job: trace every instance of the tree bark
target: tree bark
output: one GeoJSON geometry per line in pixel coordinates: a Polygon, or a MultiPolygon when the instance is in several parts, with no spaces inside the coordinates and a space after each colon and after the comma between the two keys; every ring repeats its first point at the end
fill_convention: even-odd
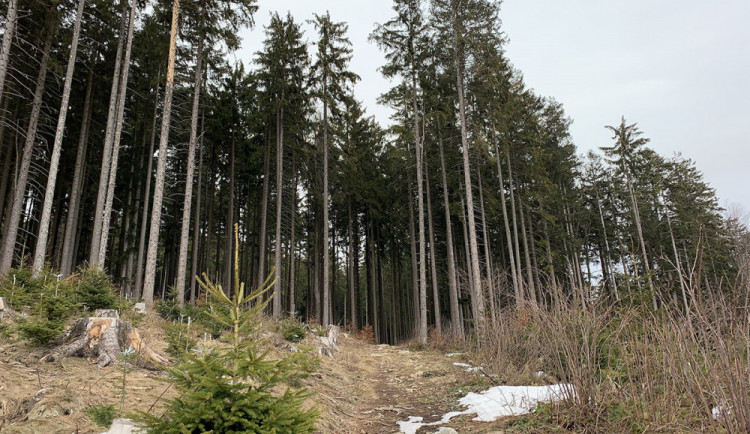
{"type": "Polygon", "coordinates": [[[197,182],[196,205],[193,233],[192,258],[192,264],[190,278],[190,303],[195,305],[197,296],[196,291],[197,286],[195,277],[198,275],[198,268],[199,250],[201,235],[200,237],[201,198],[203,163],[203,154],[204,148],[202,134],[201,135],[201,142],[199,156],[198,178],[197,182]]]}
{"type": "Polygon", "coordinates": [[[435,249],[435,237],[434,232],[431,199],[429,176],[429,171],[425,170],[427,209],[428,226],[430,249],[431,281],[432,281],[433,302],[435,325],[435,330],[437,337],[442,335],[441,313],[437,277],[437,267],[435,249]]]}
{"type": "Polygon", "coordinates": [[[291,208],[290,215],[289,267],[289,288],[288,297],[289,315],[295,318],[296,314],[295,287],[295,253],[296,249],[295,242],[295,236],[296,232],[295,228],[297,195],[297,189],[298,177],[294,162],[292,160],[293,173],[292,198],[290,208],[291,208]]]}
{"type": "MultiPolygon", "coordinates": [[[[197,48],[192,107],[189,143],[188,149],[186,178],[180,239],[176,287],[179,306],[184,306],[188,248],[193,186],[195,159],[195,151],[197,139],[198,117],[202,71],[202,66],[203,38],[201,37],[198,42],[197,48]]],[[[193,240],[194,244],[197,244],[197,240],[196,233],[193,240]]]]}
{"type": "Polygon", "coordinates": [[[157,78],[157,83],[155,92],[154,107],[150,144],[147,158],[148,158],[143,206],[140,229],[139,244],[136,268],[135,289],[135,298],[140,299],[142,295],[143,283],[144,261],[144,255],[146,240],[146,233],[148,221],[152,172],[153,156],[155,142],[159,95],[160,73],[160,69],[157,78]]]}
{"type": "Polygon", "coordinates": [[[9,0],[6,18],[6,26],[2,41],[2,45],[0,49],[0,102],[3,98],[4,84],[7,73],[10,51],[15,30],[17,11],[17,0],[9,0]]]}
{"type": "MultiPolygon", "coordinates": [[[[276,242],[275,255],[275,266],[277,278],[274,285],[273,304],[272,308],[273,316],[278,317],[281,313],[282,284],[281,280],[282,243],[281,237],[282,217],[283,195],[283,152],[284,142],[283,110],[278,107],[276,115],[277,130],[276,141],[276,212],[276,231],[275,238],[276,242]]],[[[324,325],[329,325],[326,321],[324,325]]]]}
{"type": "Polygon", "coordinates": [[[266,254],[267,209],[268,205],[270,166],[270,144],[266,143],[264,154],[263,179],[263,183],[261,205],[261,218],[259,236],[259,262],[256,287],[261,288],[266,276],[265,268],[266,254]]]}
{"type": "Polygon", "coordinates": [[[119,153],[125,106],[131,54],[134,30],[134,23],[136,18],[137,6],[137,1],[133,0],[130,12],[130,16],[125,53],[119,85],[118,100],[116,112],[115,129],[113,138],[111,159],[105,204],[102,219],[101,240],[99,246],[99,250],[97,263],[101,269],[104,265],[106,256],[110,225],[118,165],[119,153]]]}
{"type": "MultiPolygon", "coordinates": [[[[329,279],[330,268],[329,247],[329,201],[328,197],[329,193],[328,178],[328,104],[327,99],[324,99],[323,106],[323,199],[323,219],[322,260],[323,258],[322,271],[322,324],[325,328],[329,323],[330,309],[331,302],[330,298],[329,279]]],[[[325,76],[322,81],[324,81],[323,94],[327,96],[327,80],[325,76]]]]}
{"type": "Polygon", "coordinates": [[[507,242],[511,272],[511,276],[513,284],[515,300],[517,307],[522,301],[522,295],[521,295],[519,271],[517,270],[516,265],[513,244],[513,239],[511,233],[509,219],[507,211],[504,182],[502,172],[501,155],[499,152],[497,143],[494,144],[495,149],[498,177],[500,185],[501,205],[507,242]]]}
{"type": "Polygon", "coordinates": [[[452,330],[455,337],[463,337],[463,325],[460,319],[460,313],[458,301],[458,288],[456,274],[453,239],[449,195],[443,147],[442,135],[440,132],[440,126],[438,125],[439,140],[438,140],[441,165],[442,186],[443,190],[446,233],[448,272],[449,294],[452,330]]]}
{"type": "Polygon", "coordinates": [[[160,224],[161,216],[168,142],[174,81],[174,72],[180,0],[174,0],[173,6],[170,39],[170,46],[165,90],[164,113],[162,117],[161,130],[153,203],[145,274],[143,290],[143,297],[147,306],[153,306],[153,300],[160,224]]]}
{"type": "Polygon", "coordinates": [[[515,189],[513,181],[513,174],[511,169],[510,156],[509,154],[506,163],[507,161],[511,207],[513,234],[514,256],[516,261],[515,265],[518,284],[518,293],[519,297],[516,301],[516,306],[521,306],[525,303],[524,292],[523,274],[521,262],[521,256],[519,244],[518,226],[517,219],[515,193],[515,189]]]}
{"type": "Polygon", "coordinates": [[[47,248],[47,242],[49,234],[51,213],[53,203],[63,137],[68,109],[73,76],[83,14],[85,0],[79,0],[77,8],[72,41],[65,75],[61,104],[52,152],[40,222],[32,268],[34,275],[38,275],[44,266],[47,248]]]}
{"type": "Polygon", "coordinates": [[[114,71],[112,81],[107,122],[105,130],[105,136],[104,145],[102,153],[102,161],[98,189],[97,200],[94,215],[91,244],[89,255],[89,265],[93,267],[101,268],[101,264],[98,263],[102,228],[102,221],[106,198],[111,162],[112,146],[117,103],[118,99],[119,83],[121,67],[123,44],[126,28],[127,1],[121,0],[122,5],[121,24],[116,54],[114,71]]]}
{"type": "Polygon", "coordinates": [[[477,241],[477,237],[470,169],[469,150],[464,92],[463,64],[459,48],[458,19],[454,10],[453,25],[455,42],[454,57],[458,97],[462,147],[463,151],[463,162],[466,203],[468,214],[468,229],[470,253],[470,264],[472,271],[473,286],[472,299],[472,308],[475,320],[480,331],[484,329],[485,312],[484,303],[484,297],[480,280],[480,272],[477,241]]]}
{"type": "Polygon", "coordinates": [[[74,248],[83,183],[83,179],[91,117],[91,99],[93,87],[93,69],[91,69],[88,75],[88,81],[81,128],[72,183],[65,228],[65,232],[63,242],[63,254],[60,269],[61,274],[65,277],[69,276],[73,270],[75,257],[77,252],[74,248]]]}
{"type": "Polygon", "coordinates": [[[25,200],[25,196],[30,166],[34,148],[45,83],[50,52],[55,31],[54,25],[51,20],[48,28],[41,61],[39,67],[39,72],[27,130],[23,153],[20,160],[20,164],[16,178],[11,213],[4,226],[4,235],[2,239],[2,253],[0,257],[0,275],[7,274],[12,264],[15,249],[15,245],[19,227],[19,222],[25,200]]]}

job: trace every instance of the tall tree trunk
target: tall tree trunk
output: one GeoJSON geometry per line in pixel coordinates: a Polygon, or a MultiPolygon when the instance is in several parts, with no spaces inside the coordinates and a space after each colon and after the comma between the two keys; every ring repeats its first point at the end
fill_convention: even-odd
{"type": "Polygon", "coordinates": [[[273,312],[273,316],[277,317],[281,315],[282,297],[282,281],[281,277],[282,248],[281,230],[282,224],[283,186],[283,157],[284,138],[283,111],[278,107],[276,115],[277,130],[276,145],[276,203],[275,264],[276,274],[277,278],[274,285],[273,304],[272,308],[273,312]]]}
{"type": "MultiPolygon", "coordinates": [[[[198,123],[198,118],[200,95],[202,71],[203,38],[199,37],[197,48],[192,107],[189,143],[188,150],[184,200],[183,205],[182,224],[181,228],[176,287],[177,291],[178,303],[180,306],[184,306],[188,248],[193,186],[195,159],[195,151],[197,139],[198,123]]],[[[194,245],[197,244],[196,232],[193,238],[194,245]]]]}
{"type": "Polygon", "coordinates": [[[351,195],[347,196],[348,220],[348,225],[347,229],[348,239],[348,277],[350,301],[351,306],[350,308],[351,326],[353,331],[358,331],[357,310],[357,301],[355,297],[356,292],[355,289],[355,262],[358,262],[358,258],[353,255],[355,255],[353,221],[354,219],[351,200],[351,195]]]}
{"type": "MultiPolygon", "coordinates": [[[[603,267],[607,272],[609,278],[615,295],[615,298],[618,302],[620,299],[614,273],[612,273],[609,261],[610,255],[610,249],[607,234],[605,222],[604,220],[602,207],[600,198],[598,196],[598,190],[597,192],[597,204],[599,212],[600,222],[602,226],[603,236],[605,244],[605,250],[604,254],[603,267]]],[[[623,274],[625,271],[623,268],[623,274]]]]}
{"type": "Polygon", "coordinates": [[[259,262],[256,287],[261,288],[266,276],[265,268],[266,254],[266,241],[267,219],[268,197],[269,193],[270,159],[270,144],[266,143],[264,154],[263,173],[263,181],[261,205],[261,219],[259,235],[259,253],[258,251],[259,262]]]}
{"type": "Polygon", "coordinates": [[[137,1],[133,0],[130,12],[130,16],[125,53],[119,85],[118,100],[116,112],[115,129],[113,138],[111,159],[105,204],[102,218],[101,239],[99,246],[99,255],[97,263],[101,269],[104,265],[106,256],[112,210],[118,165],[121,136],[122,131],[126,98],[132,45],[137,8],[137,1]]]}
{"type": "Polygon", "coordinates": [[[419,272],[419,316],[418,339],[421,344],[427,344],[427,306],[426,263],[425,228],[424,219],[425,215],[424,204],[423,177],[423,145],[420,137],[419,124],[419,115],[417,101],[417,94],[416,75],[412,65],[412,75],[411,79],[412,95],[412,106],[414,122],[413,126],[414,130],[416,163],[417,187],[417,209],[419,245],[419,256],[418,260],[419,272]]]}
{"type": "Polygon", "coordinates": [[[636,224],[637,234],[639,241],[644,267],[648,279],[649,289],[651,292],[652,306],[655,311],[658,308],[655,290],[651,273],[650,264],[647,253],[646,246],[643,234],[639,210],[638,207],[633,185],[628,172],[626,172],[626,181],[631,201],[634,218],[636,224]]]}
{"type": "Polygon", "coordinates": [[[35,143],[37,129],[45,85],[49,56],[55,31],[55,26],[51,19],[48,28],[41,61],[39,67],[39,72],[36,83],[36,87],[29,120],[23,152],[15,181],[15,186],[11,211],[4,225],[4,234],[2,241],[0,259],[0,275],[7,274],[12,264],[21,213],[24,207],[26,189],[28,181],[29,171],[35,143]]]}
{"type": "Polygon", "coordinates": [[[51,158],[43,205],[32,268],[35,276],[41,271],[45,262],[52,207],[53,203],[63,137],[68,108],[80,32],[85,0],[78,0],[73,36],[67,64],[60,109],[51,158]]]}
{"type": "Polygon", "coordinates": [[[526,228],[525,218],[526,214],[526,208],[521,199],[519,193],[519,210],[521,222],[522,241],[524,246],[524,251],[527,274],[528,300],[532,300],[536,297],[534,295],[536,291],[534,284],[533,273],[533,269],[530,255],[530,251],[526,228]]]}
{"type": "Polygon", "coordinates": [[[162,117],[160,141],[154,192],[150,230],[147,254],[145,275],[143,289],[143,298],[147,306],[153,306],[153,301],[160,225],[161,221],[162,204],[165,176],[166,162],[174,82],[174,72],[180,0],[174,0],[172,16],[169,52],[165,91],[164,112],[162,117]]]}
{"type": "Polygon", "coordinates": [[[121,25],[120,29],[111,88],[107,121],[105,132],[105,136],[98,189],[97,200],[95,209],[91,243],[89,255],[89,265],[93,267],[101,268],[102,264],[98,263],[100,247],[102,227],[102,220],[105,206],[111,160],[113,138],[115,119],[117,114],[116,110],[118,98],[119,84],[123,47],[123,41],[125,37],[127,13],[127,0],[121,0],[122,7],[121,18],[121,25]]]}
{"type": "Polygon", "coordinates": [[[74,171],[68,208],[68,212],[66,217],[65,232],[63,239],[63,254],[60,269],[61,274],[66,277],[72,273],[74,265],[74,260],[77,252],[74,248],[83,183],[84,168],[85,164],[91,115],[91,99],[93,87],[93,68],[88,73],[88,82],[84,104],[84,108],[74,171]]]}
{"type": "Polygon", "coordinates": [[[459,117],[461,132],[462,152],[466,203],[468,214],[468,230],[470,253],[469,263],[472,270],[473,287],[472,298],[472,308],[475,320],[480,332],[484,329],[485,312],[483,291],[481,286],[476,225],[474,207],[474,202],[472,190],[470,166],[470,155],[467,131],[466,111],[464,95],[464,67],[459,48],[459,40],[462,36],[457,33],[459,25],[456,11],[454,11],[453,28],[455,41],[454,60],[456,68],[456,78],[459,108],[459,117]]]}
{"type": "MultiPolygon", "coordinates": [[[[668,208],[665,212],[667,219],[671,242],[674,254],[675,261],[675,265],[678,275],[681,290],[681,294],[686,314],[689,312],[689,307],[686,288],[686,282],[682,270],[681,262],[677,248],[671,223],[671,218],[668,208]]],[[[666,203],[666,198],[663,198],[665,205],[666,203]]]]}
{"type": "Polygon", "coordinates": [[[483,247],[485,259],[485,268],[489,298],[490,314],[493,327],[496,326],[497,316],[496,317],[495,288],[493,273],[492,260],[489,241],[489,237],[486,219],[483,191],[483,185],[481,172],[481,168],[478,166],[479,195],[482,229],[483,247]]]}
{"type": "Polygon", "coordinates": [[[521,298],[517,298],[516,303],[517,306],[521,306],[525,303],[524,292],[523,274],[521,262],[521,255],[519,245],[519,239],[517,217],[516,209],[515,190],[510,160],[510,155],[508,155],[507,162],[511,207],[513,234],[514,256],[516,263],[516,273],[518,285],[518,296],[521,298]]]}
{"type": "MultiPolygon", "coordinates": [[[[228,231],[234,226],[235,186],[235,169],[236,155],[234,131],[236,124],[235,122],[232,128],[229,169],[229,183],[227,199],[227,215],[226,226],[228,231]]],[[[232,265],[233,250],[234,252],[233,242],[234,240],[229,231],[225,239],[224,276],[225,287],[228,294],[232,294],[233,288],[232,265]]]]}
{"type": "MultiPolygon", "coordinates": [[[[323,261],[322,266],[322,294],[323,298],[322,303],[322,324],[325,328],[329,323],[330,309],[331,301],[329,285],[330,260],[329,253],[329,208],[328,162],[328,104],[327,99],[324,99],[323,106],[323,199],[323,222],[322,257],[323,261]]],[[[323,95],[327,95],[327,79],[323,77],[324,82],[323,95]]]]}
{"type": "Polygon", "coordinates": [[[146,172],[146,177],[145,188],[141,220],[138,253],[136,267],[135,290],[135,298],[140,299],[142,295],[143,283],[144,261],[144,255],[146,240],[146,232],[149,214],[150,194],[152,175],[153,156],[154,150],[158,109],[160,74],[160,69],[157,75],[157,83],[155,92],[154,107],[150,143],[149,149],[147,157],[148,161],[146,172]]]}
{"type": "MultiPolygon", "coordinates": [[[[16,22],[17,10],[17,0],[9,0],[7,13],[5,30],[2,41],[2,45],[0,48],[0,102],[3,98],[4,85],[8,67],[9,57],[12,41],[14,35],[16,22]]],[[[0,206],[2,206],[1,201],[0,206]]]]}
{"type": "Polygon", "coordinates": [[[438,124],[438,132],[439,136],[438,141],[441,166],[442,188],[443,188],[446,234],[447,251],[448,273],[449,295],[452,331],[455,337],[463,337],[463,325],[460,319],[460,313],[458,301],[458,288],[456,274],[452,228],[450,209],[450,203],[447,182],[447,178],[443,146],[442,135],[440,131],[440,127],[438,124]]]}
{"type": "Polygon", "coordinates": [[[511,272],[511,276],[514,290],[514,294],[516,305],[519,307],[523,299],[521,293],[519,271],[516,267],[515,257],[513,245],[513,239],[511,233],[509,219],[507,211],[504,182],[502,172],[502,165],[501,163],[502,157],[499,151],[497,143],[494,146],[495,149],[498,178],[500,184],[501,204],[507,243],[511,272]]]}
{"type": "MultiPolygon", "coordinates": [[[[412,278],[413,302],[413,309],[419,309],[419,278],[418,265],[416,232],[414,222],[415,218],[414,211],[411,183],[409,183],[408,206],[409,214],[410,245],[412,278]]],[[[418,310],[413,311],[414,324],[417,334],[420,333],[418,329],[421,322],[421,317],[418,310]]]]}
{"type": "Polygon", "coordinates": [[[298,175],[293,160],[292,163],[293,179],[290,218],[289,265],[289,287],[288,296],[289,316],[296,317],[295,287],[295,253],[296,249],[295,242],[295,229],[296,213],[297,191],[298,175]]]}
{"type": "MultiPolygon", "coordinates": [[[[198,274],[198,264],[200,240],[201,206],[202,173],[203,171],[203,153],[204,149],[203,140],[203,134],[201,134],[201,140],[199,156],[198,178],[197,182],[196,205],[193,233],[192,258],[192,264],[190,278],[190,303],[195,305],[197,296],[196,291],[196,280],[195,278],[198,274]]],[[[203,121],[205,124],[205,119],[203,121]]]]}
{"type": "Polygon", "coordinates": [[[431,273],[435,326],[436,336],[442,336],[441,312],[439,299],[439,295],[437,279],[437,267],[435,249],[435,237],[434,232],[431,199],[429,176],[429,171],[425,170],[426,193],[427,199],[427,212],[428,224],[431,273]]]}

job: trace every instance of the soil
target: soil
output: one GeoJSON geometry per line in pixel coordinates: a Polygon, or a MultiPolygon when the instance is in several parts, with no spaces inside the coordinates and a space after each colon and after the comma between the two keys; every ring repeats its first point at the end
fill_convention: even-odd
{"type": "MultiPolygon", "coordinates": [[[[321,413],[317,425],[320,433],[399,433],[398,421],[405,421],[410,416],[422,416],[426,422],[438,420],[448,411],[461,410],[456,401],[468,392],[483,390],[493,385],[490,379],[478,372],[467,372],[465,367],[455,366],[454,362],[472,362],[459,355],[450,357],[443,351],[415,346],[375,345],[342,332],[339,341],[339,351],[332,357],[322,356],[319,369],[301,382],[312,393],[306,405],[317,407],[321,413]]],[[[126,393],[123,402],[120,395],[123,372],[121,364],[98,369],[95,360],[69,357],[52,363],[38,362],[49,349],[36,349],[23,342],[0,337],[0,431],[12,433],[96,433],[107,431],[90,420],[83,410],[94,405],[124,405],[125,412],[140,410],[160,414],[162,400],[175,394],[162,373],[138,368],[126,372],[126,393]]],[[[137,325],[142,337],[154,351],[162,355],[166,346],[164,330],[168,323],[151,313],[137,325]]],[[[490,422],[473,422],[471,415],[458,417],[444,426],[453,428],[460,432],[501,432],[507,421],[490,422]]],[[[275,332],[275,325],[269,320],[263,335],[273,357],[281,357],[289,352],[290,345],[275,332]]],[[[316,346],[317,337],[310,333],[299,347],[308,348],[316,346]]],[[[434,426],[421,428],[418,433],[434,433],[440,428],[434,426]]]]}

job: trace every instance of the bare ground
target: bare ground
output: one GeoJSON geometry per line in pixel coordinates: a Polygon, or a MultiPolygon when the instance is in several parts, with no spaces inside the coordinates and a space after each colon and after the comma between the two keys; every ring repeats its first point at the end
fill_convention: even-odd
{"type": "MultiPolygon", "coordinates": [[[[398,421],[406,420],[410,416],[422,416],[426,422],[437,420],[446,412],[459,409],[456,400],[470,391],[482,390],[492,385],[489,379],[476,372],[470,372],[452,363],[463,361],[460,357],[448,357],[443,352],[415,347],[376,345],[343,334],[340,339],[340,350],[333,358],[320,355],[322,362],[319,370],[301,382],[312,392],[307,405],[317,407],[322,412],[317,426],[320,433],[386,433],[399,432],[398,421]]],[[[112,404],[119,408],[121,404],[122,367],[116,366],[99,369],[93,360],[68,358],[52,363],[39,363],[46,350],[32,348],[21,342],[9,342],[0,337],[0,431],[14,433],[96,433],[104,431],[90,420],[83,410],[94,405],[112,404]]],[[[135,368],[127,373],[124,411],[144,410],[157,414],[161,409],[159,396],[170,397],[174,392],[164,380],[163,374],[135,368]]],[[[164,354],[164,322],[151,314],[138,326],[143,338],[154,350],[164,354]]],[[[471,416],[462,416],[446,425],[460,432],[500,432],[507,422],[484,423],[471,421],[471,416]]],[[[281,356],[287,352],[288,344],[273,331],[266,331],[265,335],[274,355],[281,356]]],[[[434,433],[439,427],[424,427],[419,433],[434,433]]],[[[317,338],[309,335],[303,344],[314,345],[317,338]]],[[[270,323],[266,330],[274,330],[270,323]]]]}

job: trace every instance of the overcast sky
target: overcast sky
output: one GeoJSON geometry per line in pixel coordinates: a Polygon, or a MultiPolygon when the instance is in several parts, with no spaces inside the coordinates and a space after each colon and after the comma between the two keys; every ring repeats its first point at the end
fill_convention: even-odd
{"type": "MultiPolygon", "coordinates": [[[[626,2],[587,0],[504,0],[501,9],[502,27],[509,41],[506,47],[508,58],[524,75],[526,83],[540,95],[553,97],[562,104],[573,121],[571,133],[580,153],[611,143],[611,135],[604,125],[617,125],[624,114],[629,123],[636,122],[659,154],[669,157],[678,152],[694,160],[706,179],[717,191],[722,206],[737,202],[750,210],[750,36],[750,0],[633,0],[626,2]]],[[[388,122],[389,110],[376,104],[377,96],[391,86],[376,70],[384,62],[382,54],[367,39],[375,24],[385,22],[392,16],[391,2],[387,0],[351,1],[261,0],[256,29],[243,33],[244,43],[237,57],[248,63],[260,48],[271,11],[291,12],[297,21],[311,19],[313,13],[330,12],[333,20],[349,22],[349,36],[355,48],[351,68],[362,77],[354,93],[384,125],[388,122]]],[[[316,38],[311,26],[305,25],[306,36],[309,42],[316,38]]]]}

